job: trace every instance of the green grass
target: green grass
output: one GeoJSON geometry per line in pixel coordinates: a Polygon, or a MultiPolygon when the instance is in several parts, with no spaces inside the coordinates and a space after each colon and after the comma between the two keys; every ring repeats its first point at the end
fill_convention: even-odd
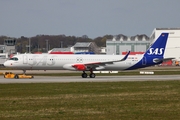
{"type": "Polygon", "coordinates": [[[134,119],[143,120],[180,120],[180,81],[177,81],[155,81],[133,82],[103,82],[71,83],[54,83],[22,84],[0,84],[0,119],[27,120],[52,119],[63,120],[126,120],[136,120],[134,119]]]}

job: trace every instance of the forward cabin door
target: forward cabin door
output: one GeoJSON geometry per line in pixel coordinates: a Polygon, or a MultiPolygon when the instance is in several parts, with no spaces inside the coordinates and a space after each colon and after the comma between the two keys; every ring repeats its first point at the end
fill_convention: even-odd
{"type": "Polygon", "coordinates": [[[28,59],[27,55],[23,55],[23,64],[27,64],[28,63],[28,59]]]}

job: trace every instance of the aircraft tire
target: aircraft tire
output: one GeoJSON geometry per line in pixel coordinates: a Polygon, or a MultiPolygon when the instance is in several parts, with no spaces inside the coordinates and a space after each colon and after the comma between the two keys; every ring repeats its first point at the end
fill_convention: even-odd
{"type": "Polygon", "coordinates": [[[87,78],[87,74],[86,73],[82,73],[82,78],[87,78]]]}
{"type": "Polygon", "coordinates": [[[90,76],[90,78],[95,78],[96,75],[93,73],[91,73],[90,76]]]}

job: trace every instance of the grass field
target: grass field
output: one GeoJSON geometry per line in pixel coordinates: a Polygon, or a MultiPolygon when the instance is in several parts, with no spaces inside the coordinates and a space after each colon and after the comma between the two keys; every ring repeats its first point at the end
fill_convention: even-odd
{"type": "Polygon", "coordinates": [[[155,81],[133,82],[110,82],[100,83],[96,82],[82,83],[61,83],[27,84],[0,84],[0,120],[6,119],[21,120],[33,120],[46,119],[69,120],[132,120],[138,119],[145,120],[180,120],[180,81],[173,80],[175,81],[155,81]]]}

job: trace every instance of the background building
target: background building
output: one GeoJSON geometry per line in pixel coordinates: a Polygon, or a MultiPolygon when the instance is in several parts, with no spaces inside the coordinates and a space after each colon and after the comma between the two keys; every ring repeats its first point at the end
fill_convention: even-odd
{"type": "Polygon", "coordinates": [[[4,42],[5,50],[4,48],[3,53],[8,53],[8,55],[15,54],[17,52],[16,49],[16,39],[5,39],[4,42]]]}
{"type": "Polygon", "coordinates": [[[148,49],[150,44],[150,40],[148,36],[144,35],[139,35],[128,37],[124,35],[121,34],[121,35],[116,36],[112,39],[110,39],[106,41],[106,54],[113,54],[117,55],[122,54],[122,53],[130,50],[132,52],[144,52],[148,49]]]}
{"type": "Polygon", "coordinates": [[[4,41],[4,45],[0,45],[0,66],[2,66],[5,61],[9,58],[11,54],[15,54],[16,52],[16,46],[15,48],[16,43],[16,39],[10,39],[12,38],[8,39],[5,39],[4,41]]]}
{"type": "Polygon", "coordinates": [[[99,47],[93,42],[77,42],[73,47],[74,52],[73,50],[74,53],[83,52],[92,52],[96,54],[99,54],[100,52],[99,47]]]}

